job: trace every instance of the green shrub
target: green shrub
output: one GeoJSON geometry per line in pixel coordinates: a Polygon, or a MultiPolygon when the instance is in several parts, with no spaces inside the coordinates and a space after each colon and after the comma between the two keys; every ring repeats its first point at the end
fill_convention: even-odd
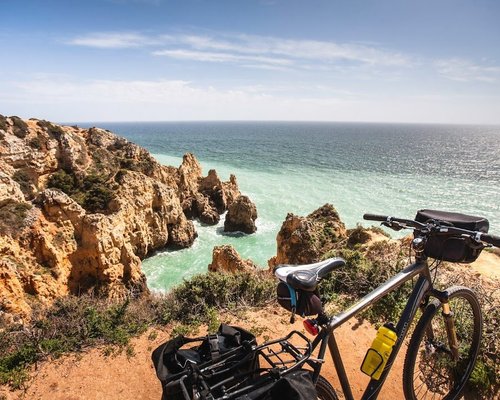
{"type": "MultiPolygon", "coordinates": [[[[325,254],[324,258],[335,257],[343,257],[346,261],[346,266],[334,272],[320,284],[321,293],[327,302],[335,301],[338,309],[343,308],[375,289],[401,270],[406,265],[407,257],[401,250],[398,244],[386,241],[374,242],[365,252],[357,249],[340,248],[325,254]]],[[[409,282],[382,299],[361,315],[373,322],[386,321],[397,321],[405,305],[412,287],[409,282]]]]}
{"type": "Polygon", "coordinates": [[[12,175],[12,179],[17,182],[20,186],[21,190],[25,196],[30,196],[32,192],[31,187],[31,180],[29,175],[26,171],[22,170],[18,170],[12,175]]]}
{"type": "Polygon", "coordinates": [[[32,208],[31,204],[18,202],[13,200],[10,200],[0,206],[0,234],[4,235],[9,234],[18,234],[20,230],[24,227],[24,222],[26,218],[28,211],[32,208]]]}
{"type": "Polygon", "coordinates": [[[217,273],[196,275],[175,288],[170,295],[166,297],[160,307],[159,317],[162,324],[174,320],[187,324],[200,323],[207,323],[211,321],[212,309],[229,309],[247,306],[254,306],[259,307],[274,301],[275,285],[274,280],[249,273],[225,274],[217,273]]]}
{"type": "Polygon", "coordinates": [[[10,117],[13,123],[13,131],[14,135],[22,139],[25,138],[29,131],[28,129],[28,125],[23,120],[16,116],[11,116],[13,117],[10,117]]]}
{"type": "Polygon", "coordinates": [[[44,120],[38,120],[37,123],[38,126],[43,129],[47,132],[53,137],[58,140],[65,134],[64,130],[59,126],[44,120]]]}
{"type": "Polygon", "coordinates": [[[60,169],[51,175],[48,180],[47,185],[48,188],[54,188],[58,189],[71,196],[73,194],[78,190],[78,187],[74,176],[68,173],[62,169],[60,169]]]}
{"type": "Polygon", "coordinates": [[[109,202],[114,198],[114,192],[110,187],[105,177],[94,174],[89,175],[80,181],[76,179],[74,175],[68,173],[61,169],[51,175],[46,186],[53,188],[57,188],[73,198],[79,204],[88,211],[94,213],[99,212],[104,214],[107,210],[109,202]]]}
{"type": "Polygon", "coordinates": [[[109,188],[109,186],[104,177],[96,175],[90,175],[84,178],[80,191],[84,192],[84,199],[81,205],[87,210],[94,213],[98,212],[105,213],[107,210],[109,202],[114,198],[114,194],[113,190],[109,188]]]}
{"type": "Polygon", "coordinates": [[[20,388],[29,377],[26,367],[50,357],[54,358],[71,351],[78,351],[89,346],[104,345],[109,349],[109,354],[113,354],[115,348],[124,349],[128,355],[132,355],[134,350],[130,346],[130,338],[146,331],[148,327],[177,322],[177,331],[187,332],[200,323],[208,323],[210,331],[218,327],[218,312],[223,309],[245,306],[263,306],[274,299],[274,280],[252,274],[243,273],[234,275],[214,273],[206,273],[185,281],[168,295],[152,295],[118,301],[112,301],[87,295],[78,297],[70,296],[56,300],[50,308],[35,308],[31,321],[22,327],[13,325],[0,330],[0,384],[8,384],[12,387],[20,388]]]}
{"type": "Polygon", "coordinates": [[[0,130],[2,130],[7,131],[8,127],[7,121],[6,117],[0,114],[0,130]]]}
{"type": "Polygon", "coordinates": [[[363,244],[367,242],[371,237],[367,229],[363,228],[362,226],[358,224],[355,228],[348,231],[348,235],[349,235],[347,243],[349,247],[353,247],[358,244],[363,244]]]}
{"type": "Polygon", "coordinates": [[[37,150],[40,150],[42,147],[42,143],[39,137],[38,136],[31,138],[28,144],[29,144],[29,146],[37,150]]]}

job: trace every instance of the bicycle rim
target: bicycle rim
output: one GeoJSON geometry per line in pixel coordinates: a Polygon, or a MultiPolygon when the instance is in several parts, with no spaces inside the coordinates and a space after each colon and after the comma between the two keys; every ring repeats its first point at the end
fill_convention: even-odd
{"type": "Polygon", "coordinates": [[[405,395],[407,399],[457,399],[462,392],[473,369],[479,349],[482,330],[482,317],[478,300],[474,293],[470,289],[463,287],[453,287],[448,290],[450,307],[453,313],[459,349],[459,360],[453,360],[450,349],[444,319],[441,313],[442,306],[438,300],[429,304],[417,325],[410,341],[404,365],[403,380],[405,395]]]}

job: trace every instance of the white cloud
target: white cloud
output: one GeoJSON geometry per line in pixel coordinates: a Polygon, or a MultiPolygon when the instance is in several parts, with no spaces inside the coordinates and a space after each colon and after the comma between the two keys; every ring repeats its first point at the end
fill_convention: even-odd
{"type": "Polygon", "coordinates": [[[166,56],[178,59],[185,59],[197,61],[216,62],[253,62],[257,63],[283,66],[292,65],[292,60],[281,58],[277,58],[254,55],[236,54],[217,52],[207,52],[178,49],[175,50],[166,50],[156,51],[152,54],[160,56],[166,56]]]}
{"type": "Polygon", "coordinates": [[[368,45],[345,43],[338,43],[331,41],[295,40],[272,37],[238,34],[220,34],[216,37],[193,35],[180,35],[176,36],[168,35],[162,36],[172,44],[189,47],[199,50],[213,50],[247,54],[268,54],[285,56],[291,59],[318,60],[325,62],[333,62],[341,60],[363,63],[382,65],[407,66],[412,64],[412,58],[397,52],[384,50],[372,45],[368,45]]]}
{"type": "Polygon", "coordinates": [[[65,42],[67,44],[73,45],[106,49],[117,48],[115,49],[138,47],[154,45],[159,43],[155,38],[136,33],[117,32],[115,33],[93,33],[86,35],[77,37],[65,42]]]}
{"type": "Polygon", "coordinates": [[[491,83],[500,81],[500,67],[488,65],[481,65],[468,60],[457,58],[453,58],[435,61],[435,65],[439,73],[446,78],[451,80],[465,82],[478,81],[491,83]]]}
{"type": "Polygon", "coordinates": [[[347,62],[376,65],[393,66],[408,66],[412,64],[411,57],[395,52],[388,51],[371,46],[355,44],[308,40],[295,40],[271,37],[237,34],[232,35],[222,35],[218,38],[196,35],[164,36],[173,44],[203,51],[224,51],[230,54],[255,54],[287,57],[290,60],[314,60],[322,64],[326,63],[347,62]]]}
{"type": "Polygon", "coordinates": [[[324,66],[349,63],[356,65],[371,65],[391,67],[402,67],[411,66],[413,62],[411,57],[394,51],[385,50],[374,45],[343,43],[338,43],[331,41],[299,40],[252,35],[219,33],[206,36],[181,34],[175,35],[145,35],[134,33],[93,33],[70,40],[67,44],[101,48],[121,48],[145,46],[156,46],[153,55],[161,55],[173,58],[203,62],[218,62],[243,63],[260,67],[264,65],[294,65],[298,67],[307,62],[314,62],[324,66]],[[249,60],[257,63],[248,64],[249,60]]]}

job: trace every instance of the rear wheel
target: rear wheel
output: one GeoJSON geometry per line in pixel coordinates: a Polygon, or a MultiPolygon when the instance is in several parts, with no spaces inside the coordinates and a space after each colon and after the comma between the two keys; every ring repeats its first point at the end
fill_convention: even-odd
{"type": "Polygon", "coordinates": [[[479,350],[482,330],[482,316],[479,303],[475,294],[468,288],[456,286],[448,289],[450,310],[452,311],[458,344],[459,359],[454,360],[450,348],[444,318],[441,313],[442,305],[437,299],[427,306],[419,321],[411,338],[405,359],[403,373],[403,386],[406,399],[410,400],[423,399],[427,397],[431,399],[457,399],[461,394],[474,367],[479,350]]]}
{"type": "Polygon", "coordinates": [[[338,396],[337,396],[335,391],[331,384],[322,376],[320,374],[316,383],[317,399],[320,400],[338,400],[338,396]]]}

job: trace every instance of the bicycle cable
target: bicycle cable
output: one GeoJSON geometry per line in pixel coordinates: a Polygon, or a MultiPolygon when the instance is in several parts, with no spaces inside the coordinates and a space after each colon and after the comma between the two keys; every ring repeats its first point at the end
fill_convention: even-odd
{"type": "Polygon", "coordinates": [[[434,272],[434,276],[432,279],[432,285],[434,286],[435,283],[437,278],[438,267],[441,265],[442,261],[443,260],[434,259],[434,260],[429,267],[429,269],[430,273],[434,272]]]}

